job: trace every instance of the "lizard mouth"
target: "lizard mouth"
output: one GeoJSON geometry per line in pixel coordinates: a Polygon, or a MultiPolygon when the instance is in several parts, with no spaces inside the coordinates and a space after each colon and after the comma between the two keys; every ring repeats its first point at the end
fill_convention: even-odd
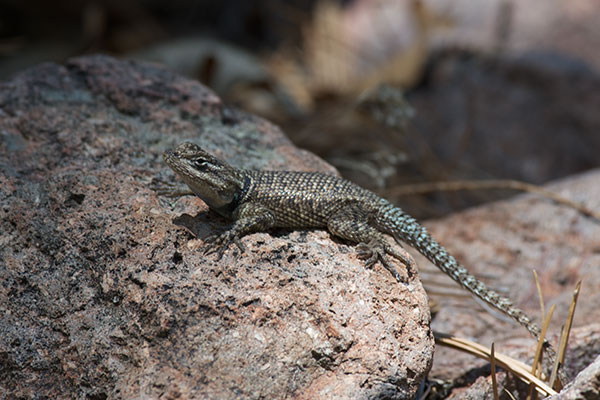
{"type": "Polygon", "coordinates": [[[163,159],[166,164],[172,169],[176,172],[180,173],[182,169],[180,164],[178,161],[179,159],[176,154],[172,151],[168,150],[163,153],[163,159]]]}
{"type": "Polygon", "coordinates": [[[172,151],[168,150],[163,153],[163,159],[168,165],[172,165],[173,161],[174,157],[175,159],[175,153],[172,151]]]}
{"type": "Polygon", "coordinates": [[[163,153],[163,158],[165,163],[178,175],[185,178],[186,177],[194,176],[194,172],[185,158],[183,158],[179,155],[177,151],[168,150],[163,153]]]}

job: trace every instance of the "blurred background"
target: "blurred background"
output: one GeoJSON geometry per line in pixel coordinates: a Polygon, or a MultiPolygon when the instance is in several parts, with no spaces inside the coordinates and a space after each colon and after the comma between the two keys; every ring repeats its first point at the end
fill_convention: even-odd
{"type": "Polygon", "coordinates": [[[414,183],[466,180],[512,179],[540,184],[600,165],[600,2],[593,0],[267,0],[173,1],[143,0],[52,0],[1,0],[0,5],[0,80],[5,80],[29,66],[48,61],[59,62],[83,54],[106,53],[123,58],[155,61],[210,86],[228,103],[264,117],[281,126],[292,141],[330,161],[346,177],[381,194],[419,218],[437,217],[466,207],[514,194],[507,190],[414,193],[414,183]]]}

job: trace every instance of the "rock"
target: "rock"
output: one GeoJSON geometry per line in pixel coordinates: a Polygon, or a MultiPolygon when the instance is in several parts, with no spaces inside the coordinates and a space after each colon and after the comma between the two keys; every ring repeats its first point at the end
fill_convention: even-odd
{"type": "Polygon", "coordinates": [[[206,235],[225,229],[226,221],[205,213],[207,207],[194,196],[175,200],[160,197],[151,189],[155,180],[176,181],[173,173],[162,163],[162,151],[190,139],[233,164],[253,168],[316,170],[335,174],[334,170],[316,157],[295,148],[276,127],[263,120],[229,108],[203,86],[155,66],[96,56],[73,59],[64,66],[46,64],[33,68],[0,85],[0,396],[7,398],[77,398],[100,399],[133,398],[413,398],[430,366],[433,346],[426,296],[416,276],[399,286],[381,266],[366,270],[351,246],[331,239],[325,231],[256,233],[242,239],[249,249],[242,255],[230,248],[221,261],[200,251],[206,235]]]}
{"type": "MultiPolygon", "coordinates": [[[[537,196],[527,194],[505,201],[490,204],[453,215],[443,219],[426,223],[431,233],[470,270],[492,287],[502,292],[540,322],[539,302],[532,270],[537,270],[547,310],[553,305],[557,306],[547,335],[552,343],[557,344],[561,326],[567,317],[569,305],[577,282],[581,280],[582,284],[566,357],[566,370],[572,378],[591,363],[600,353],[600,315],[597,306],[600,302],[600,276],[597,269],[600,264],[600,221],[587,217],[572,209],[537,196]]],[[[453,283],[420,256],[415,256],[426,288],[441,306],[432,323],[433,330],[469,338],[489,347],[495,341],[497,351],[530,363],[534,353],[534,343],[525,329],[512,322],[496,318],[469,297],[453,296],[436,296],[435,291],[449,292],[453,283]]],[[[595,210],[600,210],[600,170],[593,170],[547,185],[547,189],[595,210]]],[[[430,378],[455,381],[463,378],[466,371],[474,371],[488,363],[449,349],[437,348],[430,378]]]]}
{"type": "MultiPolygon", "coordinates": [[[[598,354],[600,354],[600,324],[592,324],[574,329],[571,333],[569,343],[569,356],[566,361],[572,371],[574,364],[574,356],[578,357],[578,362],[581,366],[581,371],[574,380],[565,387],[559,394],[549,397],[549,399],[572,399],[576,398],[589,399],[595,399],[599,397],[584,397],[590,394],[598,394],[598,354]]],[[[447,399],[493,399],[493,388],[489,367],[478,371],[471,370],[462,386],[455,388],[447,399]]],[[[530,387],[505,371],[499,370],[496,375],[498,386],[498,393],[502,395],[502,391],[509,391],[514,398],[526,398],[530,387]]],[[[511,351],[511,356],[518,357],[526,357],[516,351],[511,351]]],[[[532,347],[528,350],[531,355],[536,350],[532,347]]]]}
{"type": "Polygon", "coordinates": [[[458,1],[454,0],[426,0],[425,2],[432,10],[451,21],[449,29],[440,29],[432,34],[432,44],[439,46],[466,47],[489,53],[499,54],[530,53],[542,51],[568,55],[585,61],[596,68],[600,67],[600,54],[596,51],[600,37],[600,31],[595,27],[600,14],[600,4],[593,0],[581,0],[570,2],[555,0],[531,0],[527,1],[495,0],[458,1]]]}
{"type": "Polygon", "coordinates": [[[596,360],[580,373],[573,382],[568,385],[562,392],[549,398],[549,400],[594,400],[600,398],[600,355],[596,360]]]}
{"type": "MultiPolygon", "coordinates": [[[[450,179],[486,179],[498,177],[542,184],[600,166],[594,151],[600,144],[600,118],[595,111],[600,105],[600,74],[588,65],[561,55],[546,55],[535,53],[510,57],[492,57],[472,52],[449,49],[434,56],[427,72],[427,85],[414,90],[407,98],[416,111],[414,123],[420,138],[430,146],[438,162],[447,167],[450,179]],[[552,132],[552,141],[547,140],[548,132],[552,132]]],[[[486,195],[486,192],[478,191],[473,197],[486,195]]],[[[471,194],[461,192],[459,197],[464,198],[471,194]]],[[[416,160],[427,160],[425,154],[416,160]]]]}

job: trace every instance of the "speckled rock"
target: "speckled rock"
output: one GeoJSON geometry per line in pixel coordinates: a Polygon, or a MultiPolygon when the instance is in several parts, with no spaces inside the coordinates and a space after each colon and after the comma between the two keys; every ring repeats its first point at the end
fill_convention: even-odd
{"type": "Polygon", "coordinates": [[[220,261],[200,251],[206,236],[224,229],[227,222],[210,214],[201,200],[191,197],[175,200],[159,197],[151,188],[159,181],[175,181],[173,173],[162,163],[161,152],[184,140],[192,140],[235,165],[256,168],[336,171],[313,155],[295,148],[274,125],[227,107],[207,88],[155,66],[98,56],[73,59],[64,66],[48,64],[33,68],[0,85],[0,374],[0,398],[159,399],[218,398],[412,398],[430,366],[433,346],[426,296],[416,276],[403,285],[397,284],[383,268],[365,269],[350,245],[334,240],[325,231],[257,233],[242,239],[249,249],[242,255],[231,248],[220,261]]]}
{"type": "MultiPolygon", "coordinates": [[[[567,363],[570,371],[579,371],[576,377],[559,393],[548,399],[598,399],[600,376],[598,372],[598,359],[600,352],[600,324],[590,324],[575,329],[571,332],[568,349],[569,355],[567,363]]],[[[459,385],[449,394],[448,399],[494,399],[492,382],[489,368],[482,368],[478,370],[472,370],[463,379],[463,383],[459,385]]],[[[498,394],[508,397],[504,392],[509,392],[515,399],[526,398],[530,386],[500,368],[496,375],[498,386],[498,394]]],[[[531,361],[525,352],[514,344],[507,352],[513,357],[531,361]]],[[[532,345],[528,350],[529,354],[533,354],[535,350],[532,345]]],[[[467,370],[468,366],[464,365],[462,370],[467,370]]]]}
{"type": "Polygon", "coordinates": [[[600,398],[600,356],[598,356],[595,361],[577,375],[573,382],[566,387],[560,393],[549,398],[549,400],[595,400],[600,398]]]}
{"type": "MultiPolygon", "coordinates": [[[[431,233],[453,253],[466,266],[490,286],[499,290],[540,322],[540,306],[532,270],[538,273],[547,311],[552,304],[557,306],[547,335],[552,343],[557,344],[561,326],[565,321],[575,286],[580,279],[582,284],[565,361],[566,370],[572,378],[592,363],[600,353],[600,313],[598,306],[600,299],[600,222],[565,206],[534,195],[521,195],[509,200],[490,204],[453,215],[443,219],[426,223],[431,233]]],[[[435,295],[435,291],[450,292],[453,282],[417,255],[416,259],[426,287],[440,306],[432,324],[434,330],[469,338],[489,347],[493,341],[497,351],[530,363],[535,350],[534,343],[525,329],[514,323],[497,318],[469,297],[435,295]]],[[[469,372],[478,371],[477,375],[488,375],[490,370],[482,369],[486,362],[450,349],[437,348],[430,377],[444,380],[472,382],[469,372]]],[[[562,196],[581,203],[594,210],[600,210],[600,170],[592,170],[584,174],[573,176],[546,186],[550,190],[562,196]]],[[[516,392],[518,398],[523,392],[516,392]]]]}

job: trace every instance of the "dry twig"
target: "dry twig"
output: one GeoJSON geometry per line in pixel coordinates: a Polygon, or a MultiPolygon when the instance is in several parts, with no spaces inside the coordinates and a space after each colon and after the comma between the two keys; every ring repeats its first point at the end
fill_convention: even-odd
{"type": "MultiPolygon", "coordinates": [[[[532,367],[528,365],[503,354],[495,354],[496,363],[527,383],[533,383],[537,391],[542,395],[547,396],[558,393],[539,378],[530,373],[532,367]]],[[[440,333],[434,332],[435,339],[437,344],[460,350],[476,356],[485,360],[490,361],[491,354],[489,350],[485,347],[469,340],[440,333]]]]}

